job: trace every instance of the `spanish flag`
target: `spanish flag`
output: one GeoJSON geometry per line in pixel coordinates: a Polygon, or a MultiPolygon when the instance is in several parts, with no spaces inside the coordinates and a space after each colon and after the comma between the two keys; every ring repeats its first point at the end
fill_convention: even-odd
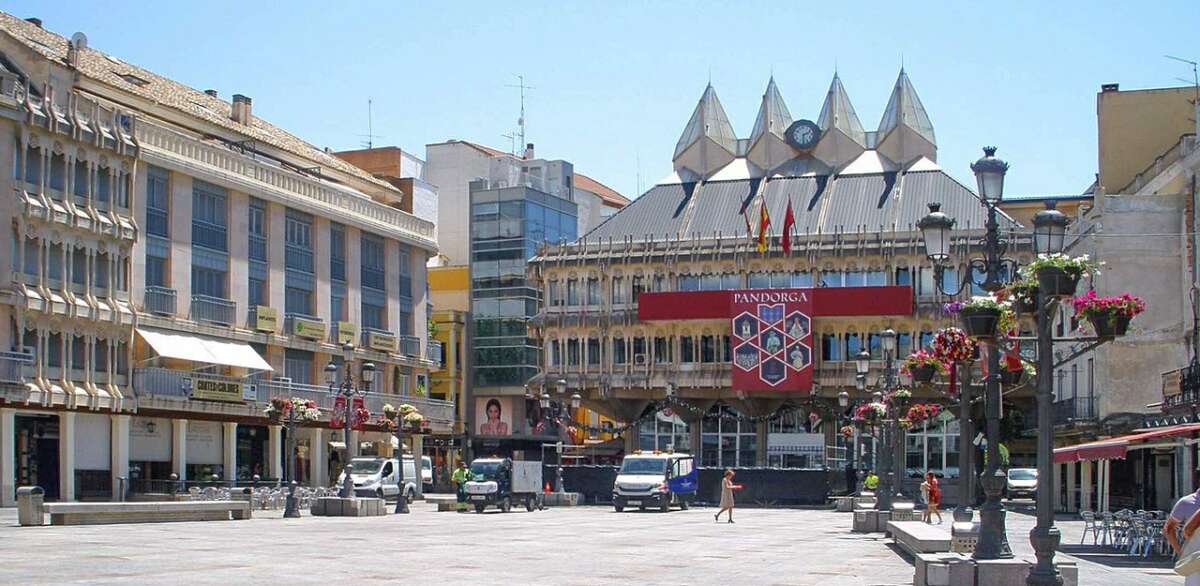
{"type": "Polygon", "coordinates": [[[764,198],[760,204],[760,211],[759,230],[757,242],[757,249],[759,253],[763,253],[767,252],[769,245],[769,231],[771,224],[769,215],[765,199],[764,198]]]}

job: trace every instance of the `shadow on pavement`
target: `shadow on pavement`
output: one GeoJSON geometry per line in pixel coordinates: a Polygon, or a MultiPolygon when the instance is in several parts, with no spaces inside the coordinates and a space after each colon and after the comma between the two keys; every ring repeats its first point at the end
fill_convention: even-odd
{"type": "Polygon", "coordinates": [[[1150,569],[1154,568],[1169,569],[1175,567],[1172,558],[1160,557],[1151,557],[1145,558],[1128,554],[1108,547],[1086,544],[1082,545],[1074,544],[1064,544],[1059,546],[1059,551],[1083,560],[1115,568],[1127,568],[1150,569]]]}

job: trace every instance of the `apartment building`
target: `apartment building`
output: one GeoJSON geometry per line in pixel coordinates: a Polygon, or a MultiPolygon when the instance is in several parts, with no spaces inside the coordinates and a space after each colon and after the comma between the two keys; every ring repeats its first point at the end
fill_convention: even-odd
{"type": "Polygon", "coordinates": [[[338,462],[359,453],[391,453],[394,443],[374,418],[348,438],[329,426],[334,402],[325,381],[327,366],[375,364],[377,376],[361,405],[377,416],[385,403],[411,402],[425,413],[434,432],[451,429],[453,404],[421,397],[441,350],[427,338],[426,262],[437,250],[432,220],[413,212],[433,206],[255,116],[250,97],[195,90],[89,47],[83,33],[68,39],[43,28],[41,21],[0,14],[0,161],[3,166],[0,218],[8,233],[0,241],[6,272],[0,276],[0,497],[0,504],[12,504],[15,485],[37,484],[58,500],[117,498],[119,491],[154,491],[166,480],[281,479],[287,466],[302,483],[327,485],[338,462]],[[291,397],[313,399],[325,409],[322,419],[297,428],[296,453],[286,454],[286,431],[263,414],[270,399],[291,397]]]}

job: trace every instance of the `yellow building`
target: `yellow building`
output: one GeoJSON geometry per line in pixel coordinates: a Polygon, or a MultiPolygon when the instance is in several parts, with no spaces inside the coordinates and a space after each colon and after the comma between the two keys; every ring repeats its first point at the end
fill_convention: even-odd
{"type": "Polygon", "coordinates": [[[1131,194],[1141,192],[1145,182],[1155,178],[1166,182],[1170,177],[1160,177],[1160,171],[1179,157],[1180,153],[1189,141],[1194,141],[1196,88],[1180,87],[1120,91],[1118,84],[1104,84],[1097,96],[1099,185],[1103,193],[1131,194]],[[1140,181],[1143,185],[1134,185],[1140,181]]]}

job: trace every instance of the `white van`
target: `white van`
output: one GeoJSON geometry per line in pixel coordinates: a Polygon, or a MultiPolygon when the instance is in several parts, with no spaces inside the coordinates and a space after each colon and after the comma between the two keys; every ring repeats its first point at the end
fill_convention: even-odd
{"type": "MultiPolygon", "coordinates": [[[[399,470],[399,462],[395,459],[376,457],[357,457],[350,460],[349,466],[356,496],[392,499],[397,498],[401,493],[399,470]]],[[[413,459],[405,456],[403,470],[405,479],[403,494],[411,503],[417,491],[413,480],[416,474],[413,459]]],[[[338,486],[342,485],[345,479],[344,470],[338,477],[338,486]]]]}
{"type": "Polygon", "coordinates": [[[656,508],[664,512],[668,512],[673,504],[687,511],[689,498],[696,493],[698,486],[698,474],[692,454],[677,453],[645,452],[639,451],[625,456],[613,486],[612,496],[615,512],[621,512],[627,507],[637,507],[641,510],[656,508]]]}

